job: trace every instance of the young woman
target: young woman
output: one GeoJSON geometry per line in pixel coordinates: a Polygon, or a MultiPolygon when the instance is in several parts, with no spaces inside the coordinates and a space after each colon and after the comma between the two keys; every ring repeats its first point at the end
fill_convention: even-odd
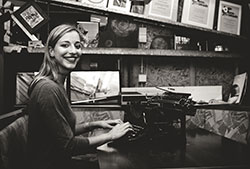
{"type": "Polygon", "coordinates": [[[29,167],[33,169],[57,169],[72,168],[71,156],[79,154],[83,154],[98,146],[121,137],[131,130],[131,125],[128,123],[124,123],[120,120],[97,121],[78,125],[76,123],[76,118],[72,110],[64,88],[64,84],[66,77],[76,66],[81,54],[83,37],[78,29],[71,25],[62,24],[56,27],[51,31],[46,42],[44,59],[38,74],[32,82],[29,88],[29,92],[30,100],[27,109],[29,115],[28,134],[28,159],[29,167]],[[109,132],[98,136],[90,137],[77,136],[80,134],[97,127],[106,128],[110,128],[109,132]]]}

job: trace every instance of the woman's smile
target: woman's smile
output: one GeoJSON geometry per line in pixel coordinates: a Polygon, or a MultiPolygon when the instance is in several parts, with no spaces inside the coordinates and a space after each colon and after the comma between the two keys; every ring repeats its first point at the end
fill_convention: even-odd
{"type": "Polygon", "coordinates": [[[68,62],[73,63],[77,62],[79,57],[75,56],[68,56],[70,57],[67,56],[62,57],[68,61],[68,62]]]}

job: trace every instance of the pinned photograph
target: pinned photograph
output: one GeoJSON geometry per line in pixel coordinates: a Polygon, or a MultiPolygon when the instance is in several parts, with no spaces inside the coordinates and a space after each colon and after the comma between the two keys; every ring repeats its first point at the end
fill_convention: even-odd
{"type": "Polygon", "coordinates": [[[108,9],[113,9],[119,11],[126,12],[130,12],[131,5],[131,1],[129,0],[109,0],[108,7],[108,9]]]}
{"type": "Polygon", "coordinates": [[[107,6],[108,0],[81,0],[82,3],[90,5],[97,7],[106,8],[107,6]]]}

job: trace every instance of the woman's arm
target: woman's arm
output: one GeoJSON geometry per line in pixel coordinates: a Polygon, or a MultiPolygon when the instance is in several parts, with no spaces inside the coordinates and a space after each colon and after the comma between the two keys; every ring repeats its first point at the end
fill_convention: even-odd
{"type": "Polygon", "coordinates": [[[78,135],[92,130],[96,128],[104,128],[109,129],[113,128],[114,125],[118,124],[122,124],[123,122],[119,119],[114,119],[116,120],[112,120],[98,121],[88,122],[77,124],[76,125],[75,130],[75,134],[78,135]]]}
{"type": "Polygon", "coordinates": [[[98,128],[98,126],[97,122],[86,122],[82,123],[76,124],[75,129],[75,135],[79,135],[84,133],[87,132],[88,132],[96,128],[98,128]]]}

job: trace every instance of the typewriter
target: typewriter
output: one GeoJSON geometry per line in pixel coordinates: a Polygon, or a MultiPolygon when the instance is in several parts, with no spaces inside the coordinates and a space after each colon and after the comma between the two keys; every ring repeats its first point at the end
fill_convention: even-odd
{"type": "Polygon", "coordinates": [[[141,141],[156,140],[160,137],[168,135],[170,137],[176,135],[185,136],[185,120],[185,115],[195,115],[196,110],[194,104],[195,103],[190,97],[191,93],[179,93],[167,90],[163,94],[159,95],[141,97],[136,100],[131,101],[126,107],[125,116],[125,121],[129,121],[132,125],[135,131],[128,133],[120,139],[112,143],[111,145],[130,144],[135,142],[140,144],[141,141]]]}

